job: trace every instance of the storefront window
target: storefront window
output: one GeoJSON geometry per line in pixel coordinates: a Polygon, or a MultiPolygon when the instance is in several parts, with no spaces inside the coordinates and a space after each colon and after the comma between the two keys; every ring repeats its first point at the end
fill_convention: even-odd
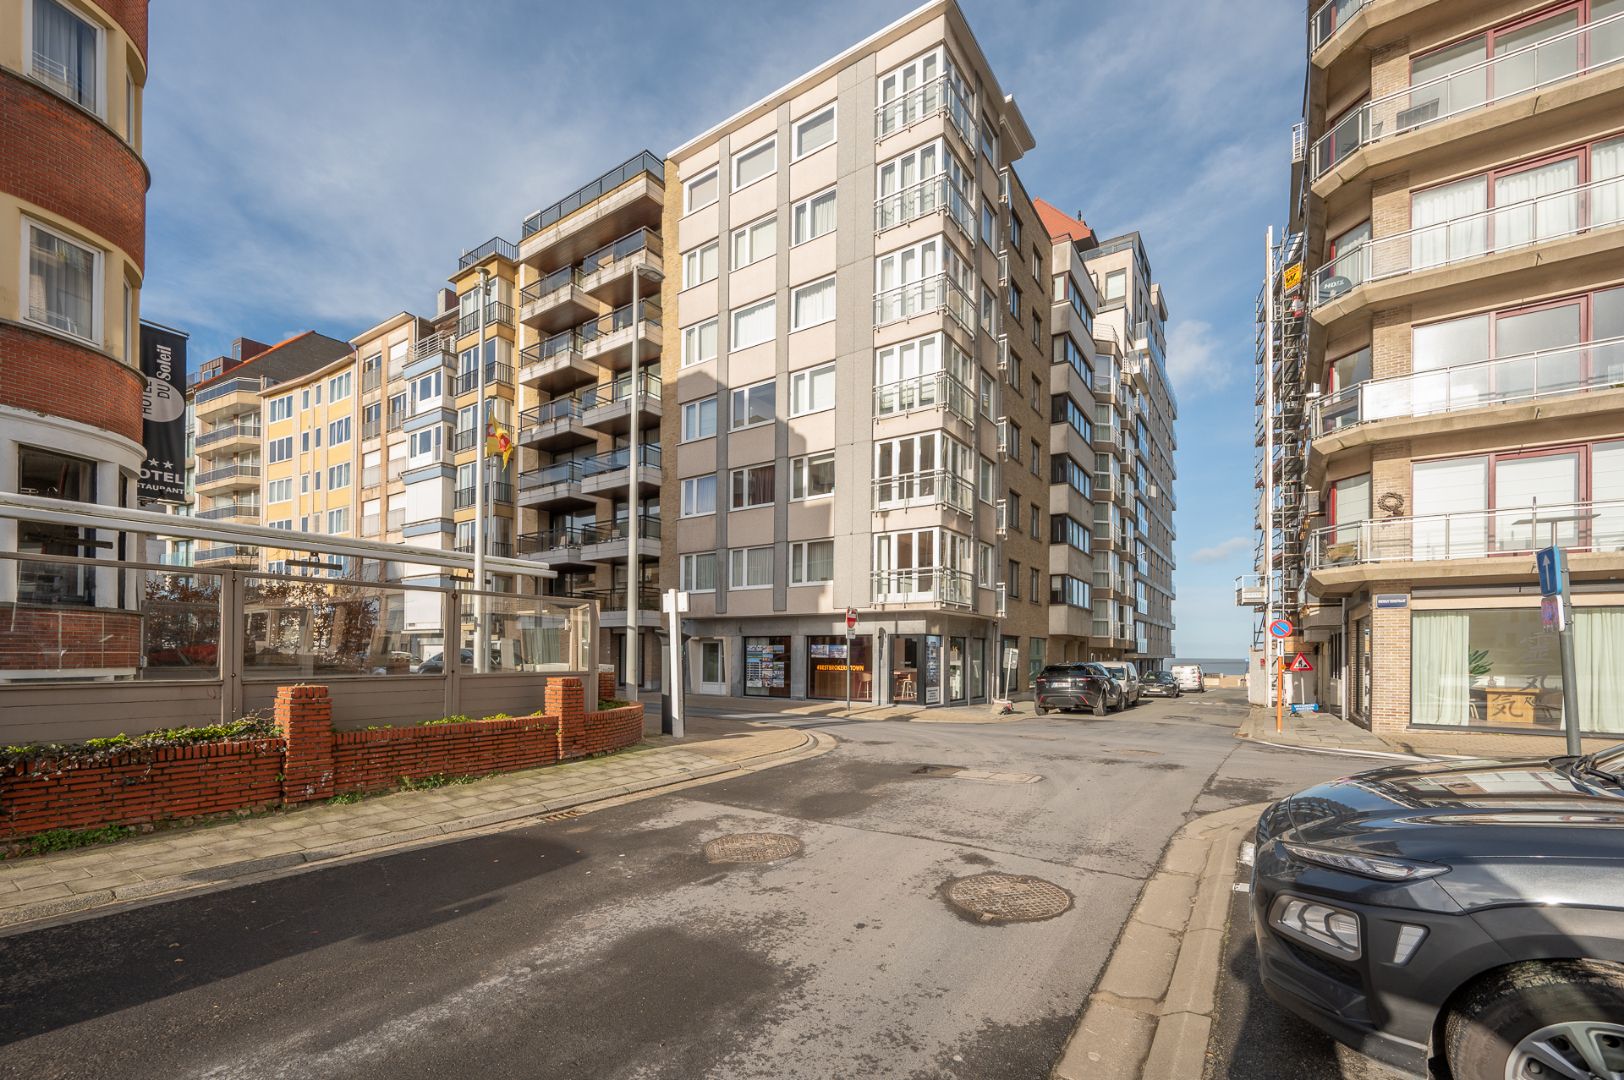
{"type": "Polygon", "coordinates": [[[925,637],[925,669],[924,673],[925,701],[928,706],[942,703],[942,656],[943,640],[938,634],[925,637]]]}
{"type": "Polygon", "coordinates": [[[916,637],[894,636],[892,640],[891,653],[890,693],[892,701],[898,703],[916,703],[920,701],[921,663],[921,640],[916,637]]]}
{"type": "MultiPolygon", "coordinates": [[[[95,501],[93,462],[26,446],[18,446],[18,492],[53,499],[88,502],[95,501]]],[[[29,560],[18,564],[18,600],[27,603],[88,605],[94,603],[94,572],[83,565],[29,560]]],[[[102,554],[78,527],[44,522],[20,521],[17,527],[17,551],[26,554],[80,557],[102,554]]]]}
{"type": "Polygon", "coordinates": [[[985,665],[986,643],[985,639],[975,639],[970,642],[970,652],[969,661],[970,667],[969,694],[972,699],[982,699],[985,693],[985,665]]]}
{"type": "Polygon", "coordinates": [[[871,635],[857,635],[851,641],[849,653],[846,636],[827,635],[823,636],[809,636],[807,643],[808,655],[808,696],[813,698],[845,699],[847,691],[847,672],[851,674],[850,689],[852,700],[872,701],[873,683],[871,654],[872,640],[871,635]]]}
{"type": "Polygon", "coordinates": [[[948,696],[951,701],[958,702],[964,701],[966,688],[965,681],[966,639],[961,637],[950,638],[947,664],[948,684],[948,696]]]}
{"type": "Polygon", "coordinates": [[[745,661],[745,695],[752,696],[789,697],[789,670],[790,638],[786,636],[769,637],[748,637],[744,639],[745,661]]]}
{"type": "MultiPolygon", "coordinates": [[[[1563,729],[1563,691],[1557,634],[1544,628],[1540,611],[1535,608],[1416,611],[1412,621],[1412,722],[1418,725],[1493,727],[1555,732],[1563,729]]],[[[1579,608],[1572,612],[1580,730],[1624,734],[1624,672],[1616,660],[1624,651],[1624,608],[1579,608]]]]}

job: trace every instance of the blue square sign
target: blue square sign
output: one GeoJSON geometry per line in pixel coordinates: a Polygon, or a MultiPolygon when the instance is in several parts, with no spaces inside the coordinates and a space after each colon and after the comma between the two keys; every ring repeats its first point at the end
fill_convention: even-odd
{"type": "Polygon", "coordinates": [[[1565,560],[1563,551],[1556,545],[1539,550],[1535,555],[1541,593],[1546,596],[1558,595],[1563,592],[1565,581],[1565,560]]]}

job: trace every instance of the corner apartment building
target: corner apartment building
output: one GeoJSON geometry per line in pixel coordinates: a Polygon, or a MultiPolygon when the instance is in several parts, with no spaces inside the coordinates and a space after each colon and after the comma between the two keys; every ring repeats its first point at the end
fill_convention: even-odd
{"type": "Polygon", "coordinates": [[[1338,1],[1309,9],[1306,115],[1294,143],[1294,197],[1289,235],[1272,253],[1260,320],[1267,363],[1260,370],[1260,439],[1270,452],[1259,465],[1262,580],[1243,588],[1241,600],[1297,617],[1319,662],[1305,693],[1377,730],[1434,727],[1556,733],[1564,710],[1556,637],[1542,627],[1532,551],[1556,541],[1569,550],[1581,729],[1616,734],[1624,728],[1624,389],[1624,0],[1567,3],[1338,1]]]}
{"type": "Polygon", "coordinates": [[[672,452],[661,494],[666,513],[662,575],[690,594],[690,682],[698,692],[806,698],[845,698],[874,703],[960,704],[1022,689],[1046,656],[1048,552],[1049,238],[1009,167],[1034,145],[1018,106],[1002,92],[956,4],[926,5],[671,152],[666,165],[664,352],[674,358],[663,384],[662,442],[672,452]],[[857,631],[848,650],[844,614],[857,609],[857,631]]]}
{"type": "MultiPolygon", "coordinates": [[[[0,0],[0,243],[0,417],[0,491],[133,508],[143,461],[143,386],[139,357],[140,296],[144,270],[145,202],[151,176],[142,155],[141,98],[147,79],[147,3],[143,0],[101,4],[72,0],[0,0]]],[[[44,634],[71,631],[61,606],[92,608],[118,605],[118,589],[134,587],[114,572],[29,560],[0,572],[0,598],[9,632],[26,651],[35,650],[44,634]]],[[[97,555],[95,530],[8,519],[0,522],[0,550],[32,555],[97,555]]],[[[91,613],[84,617],[103,641],[123,631],[97,622],[126,616],[91,613]]],[[[0,670],[35,663],[0,658],[0,670]]]]}
{"type": "MultiPolygon", "coordinates": [[[[264,455],[259,490],[262,504],[228,506],[226,511],[247,509],[254,513],[238,520],[261,521],[271,529],[347,537],[354,537],[360,478],[356,475],[359,417],[356,358],[350,351],[309,373],[282,381],[265,395],[261,419],[264,455]]],[[[308,551],[267,547],[258,554],[257,567],[273,573],[346,575],[348,559],[336,556],[314,557],[308,551]]]]}

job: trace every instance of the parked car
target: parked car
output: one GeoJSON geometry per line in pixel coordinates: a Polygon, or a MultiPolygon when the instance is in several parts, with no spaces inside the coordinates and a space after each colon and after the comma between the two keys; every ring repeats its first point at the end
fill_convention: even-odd
{"type": "MultiPolygon", "coordinates": [[[[444,654],[440,652],[429,657],[417,668],[416,673],[439,675],[445,673],[444,654]]],[[[465,648],[459,651],[459,661],[461,669],[466,672],[472,670],[474,662],[474,650],[465,648]]],[[[492,648],[489,671],[500,670],[500,654],[492,648]]]]}
{"type": "Polygon", "coordinates": [[[1133,664],[1119,661],[1111,661],[1098,663],[1110,676],[1118,687],[1123,699],[1123,708],[1138,704],[1142,693],[1142,685],[1136,668],[1133,664]]]}
{"type": "Polygon", "coordinates": [[[1418,1076],[1446,1065],[1453,1080],[1624,1076],[1624,743],[1600,754],[1514,762],[1439,762],[1386,767],[1308,789],[1270,806],[1257,827],[1251,899],[1262,981],[1274,1001],[1372,1057],[1418,1076]]]}
{"type": "Polygon", "coordinates": [[[1047,666],[1040,672],[1035,683],[1035,712],[1041,716],[1052,710],[1067,711],[1089,709],[1097,716],[1104,716],[1113,708],[1121,708],[1121,695],[1113,680],[1097,663],[1069,663],[1047,666]]]}
{"type": "Polygon", "coordinates": [[[1170,672],[1162,671],[1153,671],[1144,675],[1141,681],[1141,690],[1144,696],[1152,696],[1174,698],[1180,697],[1182,689],[1170,672]]]}
{"type": "Polygon", "coordinates": [[[1186,665],[1176,665],[1171,668],[1171,673],[1180,689],[1187,692],[1204,692],[1205,688],[1204,682],[1205,674],[1199,665],[1188,664],[1186,665]]]}

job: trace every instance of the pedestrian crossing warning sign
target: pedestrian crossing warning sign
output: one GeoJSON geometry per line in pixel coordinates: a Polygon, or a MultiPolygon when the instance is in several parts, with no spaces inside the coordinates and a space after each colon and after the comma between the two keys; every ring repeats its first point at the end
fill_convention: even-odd
{"type": "Polygon", "coordinates": [[[1313,669],[1312,665],[1305,653],[1298,652],[1289,665],[1288,670],[1292,672],[1311,672],[1313,669]]]}

